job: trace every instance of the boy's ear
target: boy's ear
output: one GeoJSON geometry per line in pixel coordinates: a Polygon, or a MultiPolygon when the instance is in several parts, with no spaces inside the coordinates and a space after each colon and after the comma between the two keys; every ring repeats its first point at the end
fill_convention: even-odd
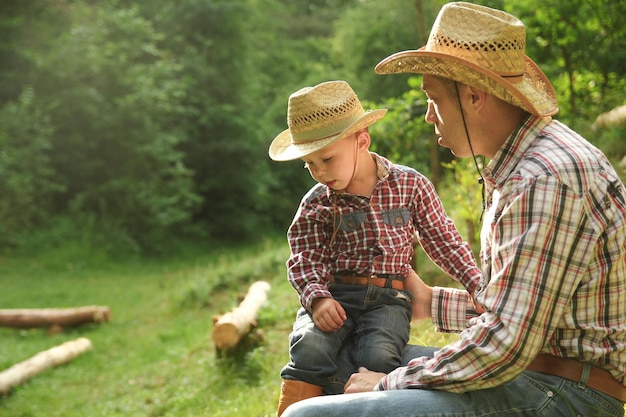
{"type": "Polygon", "coordinates": [[[358,148],[361,149],[369,149],[370,144],[371,140],[370,136],[367,130],[362,130],[358,132],[357,137],[358,148]]]}

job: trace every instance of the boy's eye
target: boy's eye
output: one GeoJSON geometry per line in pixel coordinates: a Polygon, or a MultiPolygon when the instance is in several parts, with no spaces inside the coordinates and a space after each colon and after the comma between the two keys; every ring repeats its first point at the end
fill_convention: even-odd
{"type": "Polygon", "coordinates": [[[328,162],[333,158],[331,157],[327,158],[322,159],[323,162],[326,163],[328,162]]]}

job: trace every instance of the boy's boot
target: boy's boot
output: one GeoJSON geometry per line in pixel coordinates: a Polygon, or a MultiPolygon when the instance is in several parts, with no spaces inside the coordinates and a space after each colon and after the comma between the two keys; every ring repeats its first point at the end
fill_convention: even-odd
{"type": "Polygon", "coordinates": [[[304,382],[295,380],[283,380],[281,387],[281,391],[279,399],[277,417],[280,417],[287,407],[292,404],[301,400],[322,395],[322,387],[304,382]]]}

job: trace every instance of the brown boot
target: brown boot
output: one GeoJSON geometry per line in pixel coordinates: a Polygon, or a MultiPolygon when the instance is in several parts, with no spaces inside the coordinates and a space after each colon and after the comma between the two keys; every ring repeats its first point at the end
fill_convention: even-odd
{"type": "Polygon", "coordinates": [[[287,407],[292,404],[301,400],[322,395],[322,387],[304,382],[295,380],[283,380],[281,387],[281,391],[279,399],[277,417],[280,417],[287,407]]]}

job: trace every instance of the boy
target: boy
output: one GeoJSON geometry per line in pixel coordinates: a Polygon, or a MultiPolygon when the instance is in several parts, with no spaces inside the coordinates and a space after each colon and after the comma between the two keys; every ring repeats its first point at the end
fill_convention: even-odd
{"type": "Polygon", "coordinates": [[[369,150],[370,138],[368,127],[386,114],[384,109],[365,112],[354,91],[345,81],[331,81],[301,89],[290,96],[288,107],[288,128],[274,139],[268,152],[272,160],[283,161],[301,158],[317,184],[304,196],[287,234],[292,254],[287,262],[289,281],[298,293],[302,305],[290,336],[290,361],[280,373],[283,379],[278,415],[291,403],[317,395],[342,392],[348,375],[335,377],[339,349],[349,349],[352,364],[381,372],[388,372],[400,365],[402,350],[409,340],[411,313],[411,288],[417,277],[410,265],[413,254],[413,236],[418,232],[423,249],[441,269],[462,283],[472,294],[481,275],[468,243],[463,242],[451,219],[447,216],[431,181],[413,169],[395,164],[369,150]]]}

